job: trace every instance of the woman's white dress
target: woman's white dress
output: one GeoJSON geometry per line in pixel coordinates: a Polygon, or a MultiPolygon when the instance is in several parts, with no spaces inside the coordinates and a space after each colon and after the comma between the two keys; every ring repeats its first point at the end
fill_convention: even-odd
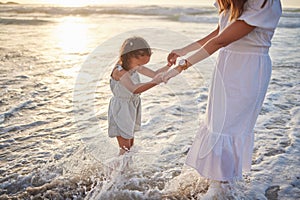
{"type": "MultiPolygon", "coordinates": [[[[226,181],[236,180],[242,178],[242,170],[249,171],[251,166],[254,137],[253,129],[262,105],[267,89],[271,75],[272,67],[271,61],[268,53],[272,38],[282,12],[281,8],[281,4],[279,0],[268,0],[265,6],[262,9],[263,0],[248,0],[243,13],[238,20],[244,20],[247,24],[257,26],[251,33],[239,40],[234,42],[220,50],[210,89],[206,114],[206,120],[202,123],[189,152],[187,157],[186,164],[194,168],[203,176],[213,180],[226,181]]],[[[228,11],[220,14],[219,25],[221,31],[230,24],[228,11]]]]}
{"type": "MultiPolygon", "coordinates": [[[[126,139],[130,139],[134,138],[134,132],[140,130],[141,122],[141,100],[139,94],[134,94],[118,81],[114,80],[111,76],[110,82],[110,86],[113,96],[110,101],[108,111],[108,133],[109,137],[114,137],[121,136],[126,139]]],[[[131,79],[134,84],[140,83],[140,79],[139,74],[135,71],[127,73],[131,73],[131,79]]]]}

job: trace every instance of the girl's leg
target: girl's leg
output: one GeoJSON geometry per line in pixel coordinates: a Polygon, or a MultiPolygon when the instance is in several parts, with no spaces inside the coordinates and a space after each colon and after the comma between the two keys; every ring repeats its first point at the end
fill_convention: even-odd
{"type": "Polygon", "coordinates": [[[117,136],[118,144],[119,142],[120,151],[119,155],[123,155],[125,152],[129,151],[132,145],[133,145],[133,140],[135,139],[126,139],[120,136],[117,136]]]}

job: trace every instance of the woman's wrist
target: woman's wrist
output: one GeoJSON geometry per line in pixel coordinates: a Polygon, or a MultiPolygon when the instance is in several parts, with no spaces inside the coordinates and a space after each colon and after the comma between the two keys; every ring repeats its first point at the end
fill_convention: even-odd
{"type": "Polygon", "coordinates": [[[190,63],[185,59],[183,59],[179,61],[178,66],[180,66],[182,70],[184,70],[188,69],[191,65],[191,63],[190,63]]]}
{"type": "Polygon", "coordinates": [[[184,56],[189,53],[189,50],[187,46],[180,49],[180,53],[181,51],[180,56],[184,56]]]}

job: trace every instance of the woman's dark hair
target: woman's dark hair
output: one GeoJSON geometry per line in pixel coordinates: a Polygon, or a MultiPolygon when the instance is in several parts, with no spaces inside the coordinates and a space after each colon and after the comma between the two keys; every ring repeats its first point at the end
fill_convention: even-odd
{"type": "Polygon", "coordinates": [[[122,45],[120,51],[120,56],[118,64],[120,64],[124,70],[128,71],[129,69],[129,63],[130,59],[134,57],[137,58],[140,56],[151,56],[151,49],[149,45],[146,41],[146,40],[140,37],[132,37],[127,39],[126,39],[122,45]]]}

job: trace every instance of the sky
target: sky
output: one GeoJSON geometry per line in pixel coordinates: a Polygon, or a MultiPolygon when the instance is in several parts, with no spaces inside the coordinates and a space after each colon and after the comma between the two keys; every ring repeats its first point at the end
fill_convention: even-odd
{"type": "MultiPolygon", "coordinates": [[[[200,5],[211,6],[214,1],[215,0],[201,0],[203,1],[195,0],[175,0],[177,1],[171,0],[154,0],[148,1],[136,0],[11,0],[3,1],[5,0],[0,0],[2,2],[13,1],[18,3],[27,4],[55,4],[69,6],[81,6],[95,4],[150,4],[149,2],[152,4],[198,4],[200,5]]],[[[291,7],[295,7],[300,8],[300,0],[281,0],[282,6],[286,8],[291,7]]]]}

